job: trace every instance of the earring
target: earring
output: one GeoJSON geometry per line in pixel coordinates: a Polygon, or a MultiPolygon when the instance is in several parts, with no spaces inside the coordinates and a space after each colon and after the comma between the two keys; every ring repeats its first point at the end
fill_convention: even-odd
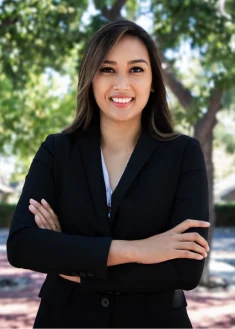
{"type": "Polygon", "coordinates": [[[151,93],[154,93],[155,90],[152,88],[151,89],[151,93]]]}

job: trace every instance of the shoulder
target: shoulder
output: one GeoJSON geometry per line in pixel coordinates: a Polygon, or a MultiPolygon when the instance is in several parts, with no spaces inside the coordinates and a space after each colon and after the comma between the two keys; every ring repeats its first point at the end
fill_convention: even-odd
{"type": "Polygon", "coordinates": [[[161,141],[161,144],[165,145],[165,146],[175,150],[184,152],[187,151],[188,148],[193,149],[197,149],[201,150],[201,146],[199,141],[195,138],[185,134],[179,134],[179,136],[175,137],[174,138],[169,140],[161,141]]]}
{"type": "Polygon", "coordinates": [[[204,156],[200,142],[195,138],[184,134],[180,134],[179,136],[170,140],[161,142],[161,145],[163,145],[164,154],[167,154],[168,159],[170,159],[174,164],[179,163],[183,171],[200,168],[205,169],[205,161],[204,156]]]}
{"type": "Polygon", "coordinates": [[[76,134],[69,133],[71,134],[59,133],[55,133],[53,134],[49,134],[42,143],[41,145],[49,151],[53,153],[59,150],[61,150],[65,148],[69,148],[71,146],[76,142],[77,136],[74,135],[76,134]]]}
{"type": "Polygon", "coordinates": [[[185,171],[197,169],[201,169],[205,170],[205,161],[204,156],[200,142],[195,138],[184,134],[182,134],[173,141],[172,139],[172,144],[177,151],[176,153],[175,153],[177,157],[181,159],[182,170],[185,171]]]}
{"type": "Polygon", "coordinates": [[[202,150],[200,142],[196,138],[183,134],[178,137],[178,143],[180,143],[183,147],[185,152],[189,152],[192,151],[192,152],[196,151],[196,150],[201,152],[202,150]]]}

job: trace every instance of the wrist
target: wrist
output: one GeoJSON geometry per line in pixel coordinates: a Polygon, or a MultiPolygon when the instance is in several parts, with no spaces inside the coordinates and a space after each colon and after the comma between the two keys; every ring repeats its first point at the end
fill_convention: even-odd
{"type": "Polygon", "coordinates": [[[141,252],[142,248],[143,240],[112,240],[108,256],[107,265],[110,266],[128,263],[141,263],[142,259],[142,255],[141,252]]]}
{"type": "Polygon", "coordinates": [[[129,242],[128,251],[129,262],[141,263],[143,262],[142,255],[142,248],[144,239],[139,239],[141,240],[137,240],[127,241],[129,242]]]}

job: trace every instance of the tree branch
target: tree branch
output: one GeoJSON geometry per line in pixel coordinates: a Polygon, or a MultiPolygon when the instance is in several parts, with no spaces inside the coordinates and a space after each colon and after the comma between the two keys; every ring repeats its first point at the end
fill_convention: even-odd
{"type": "Polygon", "coordinates": [[[102,15],[106,18],[111,22],[116,20],[122,18],[120,13],[122,8],[125,4],[127,0],[117,0],[114,5],[113,5],[111,9],[109,9],[106,7],[105,6],[102,10],[102,15]]]}
{"type": "Polygon", "coordinates": [[[232,19],[231,15],[228,14],[225,9],[226,0],[219,0],[217,4],[219,10],[222,16],[230,20],[232,19]]]}
{"type": "Polygon", "coordinates": [[[7,19],[3,21],[0,25],[0,28],[2,28],[12,25],[13,25],[19,20],[16,18],[12,19],[7,19]]]}
{"type": "Polygon", "coordinates": [[[115,12],[119,12],[119,14],[121,10],[124,5],[125,5],[127,0],[117,0],[113,6],[112,10],[115,12]]]}
{"type": "Polygon", "coordinates": [[[160,48],[158,46],[158,51],[160,59],[162,64],[164,80],[171,90],[175,95],[185,110],[189,109],[188,108],[191,104],[193,100],[193,96],[191,94],[190,90],[184,87],[182,83],[177,79],[168,62],[160,48]]]}
{"type": "Polygon", "coordinates": [[[201,119],[196,123],[194,127],[195,129],[195,137],[199,139],[202,144],[206,141],[208,133],[209,134],[210,134],[217,122],[216,115],[218,111],[219,111],[221,107],[221,103],[223,92],[224,91],[220,88],[214,88],[211,93],[210,97],[207,111],[201,119]]]}

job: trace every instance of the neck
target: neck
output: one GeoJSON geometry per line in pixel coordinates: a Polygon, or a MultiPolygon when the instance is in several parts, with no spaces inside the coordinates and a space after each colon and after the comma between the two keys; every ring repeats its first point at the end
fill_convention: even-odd
{"type": "Polygon", "coordinates": [[[108,149],[115,152],[128,150],[134,148],[137,142],[141,132],[141,121],[129,122],[119,122],[104,120],[100,120],[101,140],[101,147],[104,149],[108,149]]]}

